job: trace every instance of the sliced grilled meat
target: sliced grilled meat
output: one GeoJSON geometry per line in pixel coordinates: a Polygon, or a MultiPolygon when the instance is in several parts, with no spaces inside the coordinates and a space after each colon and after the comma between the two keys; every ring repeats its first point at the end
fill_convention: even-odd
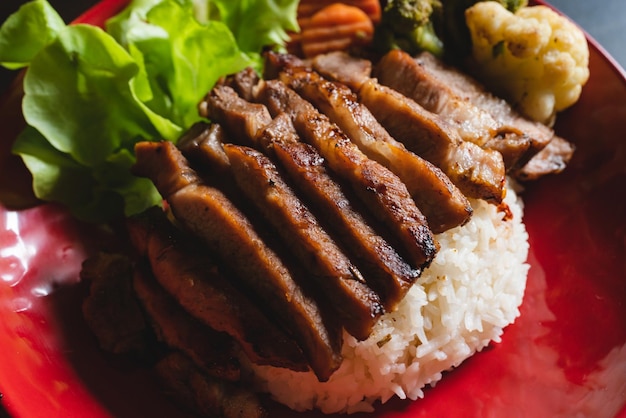
{"type": "Polygon", "coordinates": [[[264,418],[269,415],[257,396],[253,391],[242,386],[208,376],[198,369],[190,359],[180,352],[173,352],[160,360],[156,367],[156,371],[163,384],[168,388],[172,395],[186,408],[193,406],[195,410],[203,416],[219,418],[264,418]]]}
{"type": "Polygon", "coordinates": [[[132,289],[132,282],[133,270],[131,261],[127,256],[100,252],[82,262],[81,279],[89,283],[90,290],[82,305],[83,316],[86,322],[98,340],[99,345],[102,349],[115,354],[144,352],[150,341],[150,330],[140,305],[132,289]]]}
{"type": "MultiPolygon", "coordinates": [[[[374,232],[359,212],[355,211],[342,189],[326,170],[323,159],[313,147],[300,141],[287,114],[281,114],[276,118],[255,138],[249,138],[249,141],[279,161],[288,172],[291,178],[310,200],[314,201],[323,215],[338,232],[334,235],[345,241],[344,250],[348,251],[351,257],[356,258],[358,266],[362,269],[367,283],[380,294],[385,309],[394,309],[419,274],[419,270],[411,268],[384,239],[374,232]]],[[[243,112],[249,115],[253,114],[258,108],[237,95],[234,90],[222,89],[220,96],[225,100],[213,101],[212,106],[221,108],[216,117],[232,112],[243,112]]],[[[230,128],[236,117],[225,118],[226,128],[230,128]]],[[[258,112],[259,117],[264,117],[265,112],[258,112]]],[[[205,152],[210,153],[211,149],[202,148],[205,152]]],[[[179,144],[185,153],[186,147],[179,144]]]]}
{"type": "Polygon", "coordinates": [[[363,272],[367,282],[379,295],[386,310],[393,311],[422,271],[410,267],[407,263],[388,242],[375,232],[363,215],[353,207],[352,199],[348,198],[343,189],[330,175],[320,154],[310,145],[300,141],[289,117],[283,113],[276,117],[271,124],[262,131],[258,139],[264,148],[272,153],[295,184],[323,215],[327,223],[344,244],[344,248],[356,262],[363,272]]]}
{"type": "Polygon", "coordinates": [[[326,116],[318,112],[310,103],[303,99],[294,91],[278,80],[270,80],[263,83],[259,90],[259,100],[267,106],[271,113],[275,116],[283,112],[290,116],[300,137],[315,147],[326,160],[330,169],[350,184],[379,220],[381,220],[398,239],[411,263],[420,268],[428,266],[436,254],[437,246],[425,218],[413,201],[404,184],[397,176],[380,164],[366,157],[345,135],[338,127],[330,122],[326,116]]]}
{"type": "Polygon", "coordinates": [[[254,97],[254,88],[257,86],[260,79],[255,70],[248,66],[247,68],[230,76],[226,80],[225,85],[229,86],[235,90],[241,97],[250,102],[252,102],[254,97]]]}
{"type": "MultiPolygon", "coordinates": [[[[486,112],[471,102],[464,100],[454,92],[449,86],[433,77],[411,56],[402,50],[392,50],[382,57],[374,68],[373,76],[377,79],[380,84],[390,87],[415,101],[427,110],[445,118],[452,128],[456,130],[462,139],[482,146],[495,136],[498,126],[495,120],[486,112]]],[[[527,145],[528,141],[524,138],[527,145]]]]}
{"type": "Polygon", "coordinates": [[[351,57],[343,52],[317,57],[313,62],[313,68],[322,74],[342,83],[347,84],[356,92],[360,100],[369,110],[393,138],[401,142],[411,151],[440,168],[461,191],[465,196],[501,203],[504,191],[505,168],[501,153],[491,150],[484,150],[476,144],[462,140],[457,133],[444,119],[433,113],[428,111],[411,99],[393,89],[378,83],[376,79],[365,77],[365,71],[359,74],[349,71],[350,66],[364,66],[361,59],[351,57]]]}
{"type": "Polygon", "coordinates": [[[371,76],[372,70],[372,64],[369,60],[353,57],[344,52],[333,52],[326,54],[318,55],[313,60],[313,68],[321,74],[329,79],[339,81],[353,90],[358,92],[364,82],[368,80],[371,76]]]}
{"type": "Polygon", "coordinates": [[[232,338],[227,334],[213,330],[185,311],[171,295],[157,282],[148,266],[143,263],[134,269],[133,280],[133,287],[147,315],[158,338],[170,347],[182,351],[209,375],[215,377],[231,381],[238,381],[240,377],[240,369],[237,357],[239,349],[232,338]]]}
{"type": "Polygon", "coordinates": [[[192,160],[201,166],[206,167],[217,173],[224,173],[230,171],[230,163],[222,147],[225,140],[225,133],[221,125],[214,123],[198,122],[191,127],[177,142],[178,147],[188,159],[192,160]]]}
{"type": "MultiPolygon", "coordinates": [[[[208,255],[190,244],[166,218],[162,210],[156,208],[129,219],[127,223],[132,240],[136,248],[145,247],[145,254],[157,281],[191,315],[213,329],[228,334],[237,341],[250,360],[256,363],[285,367],[300,371],[307,369],[306,363],[297,345],[264,316],[249,299],[232,285],[228,279],[222,275],[215,264],[208,255]]],[[[137,290],[151,290],[144,285],[137,290]]],[[[140,287],[142,282],[136,282],[140,287]]],[[[169,335],[171,339],[176,337],[169,335]]]]}
{"type": "Polygon", "coordinates": [[[168,142],[157,143],[143,142],[134,147],[137,162],[134,168],[135,173],[152,179],[161,194],[169,203],[175,216],[184,227],[198,236],[226,263],[235,271],[236,275],[261,301],[271,311],[274,318],[280,321],[300,345],[319,380],[327,380],[340,363],[341,328],[329,322],[325,323],[318,305],[296,282],[287,267],[274,251],[265,244],[249,220],[221,191],[201,181],[175,146],[168,142]]]}
{"type": "Polygon", "coordinates": [[[555,174],[560,172],[565,169],[572,157],[575,149],[573,144],[558,136],[554,136],[551,141],[547,144],[545,148],[532,157],[528,163],[513,173],[516,178],[520,180],[536,180],[548,174],[555,174]]]}
{"type": "Polygon", "coordinates": [[[231,87],[224,85],[216,85],[207,95],[204,100],[206,112],[202,115],[218,121],[223,125],[229,125],[229,137],[235,142],[245,140],[245,138],[255,137],[259,131],[267,125],[272,119],[266,107],[261,104],[238,101],[232,99],[238,96],[231,87]],[[239,105],[243,108],[234,108],[239,105]]]}
{"type": "Polygon", "coordinates": [[[358,102],[357,98],[347,86],[325,80],[316,72],[304,70],[286,69],[279,78],[312,103],[345,133],[368,157],[377,161],[389,169],[403,181],[419,208],[426,217],[433,232],[439,233],[465,223],[472,214],[472,208],[468,200],[439,168],[406,149],[403,144],[395,140],[378,122],[367,108],[358,102]]]}
{"type": "Polygon", "coordinates": [[[242,191],[247,195],[276,231],[317,283],[335,311],[348,332],[360,340],[366,339],[370,334],[373,326],[384,310],[377,295],[368,287],[360,271],[345,255],[335,242],[321,226],[315,217],[299,199],[283,179],[274,164],[262,153],[251,148],[225,143],[224,149],[230,160],[236,182],[242,191]]]}
{"type": "Polygon", "coordinates": [[[369,80],[361,86],[359,97],[377,119],[395,139],[403,143],[410,150],[439,167],[467,197],[482,199],[500,204],[504,196],[505,169],[501,154],[492,150],[485,150],[473,143],[461,140],[442,118],[427,111],[412,100],[390,88],[378,84],[373,80],[369,80]]]}
{"type": "Polygon", "coordinates": [[[454,121],[463,139],[473,141],[486,148],[497,150],[503,155],[507,170],[512,171],[518,169],[528,162],[530,158],[541,150],[552,140],[554,133],[551,129],[541,123],[530,121],[519,114],[505,101],[490,93],[476,80],[452,67],[446,65],[431,54],[422,52],[416,59],[397,50],[386,55],[376,66],[375,73],[381,83],[389,86],[412,98],[427,109],[454,121]],[[476,141],[473,132],[481,132],[481,128],[484,132],[491,131],[490,137],[484,136],[487,141],[476,141]]]}

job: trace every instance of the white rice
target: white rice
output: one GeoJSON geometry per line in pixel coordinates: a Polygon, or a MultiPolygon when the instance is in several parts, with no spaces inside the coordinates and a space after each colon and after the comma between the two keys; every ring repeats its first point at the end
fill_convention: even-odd
{"type": "Polygon", "coordinates": [[[528,237],[522,221],[522,203],[510,187],[505,200],[513,214],[513,220],[503,220],[503,214],[494,206],[481,201],[473,201],[474,215],[467,225],[450,230],[438,236],[441,248],[432,265],[412,288],[396,312],[385,314],[367,340],[359,342],[349,335],[344,334],[343,363],[327,382],[320,383],[312,372],[300,373],[284,369],[261,366],[251,366],[262,391],[269,392],[274,399],[297,411],[318,409],[325,413],[371,411],[377,399],[384,403],[394,396],[415,400],[424,396],[423,388],[440,380],[443,372],[456,366],[492,341],[499,342],[504,327],[513,322],[519,313],[527,276],[528,237]]]}

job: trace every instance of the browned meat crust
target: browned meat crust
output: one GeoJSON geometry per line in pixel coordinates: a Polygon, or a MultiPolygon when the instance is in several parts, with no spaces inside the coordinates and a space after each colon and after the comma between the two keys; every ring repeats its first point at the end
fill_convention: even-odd
{"type": "Polygon", "coordinates": [[[225,133],[221,125],[215,123],[209,124],[205,122],[198,122],[191,127],[177,142],[178,147],[188,159],[195,161],[198,165],[210,168],[212,172],[221,173],[227,173],[230,169],[230,163],[221,146],[225,141],[225,133]]]}
{"type": "Polygon", "coordinates": [[[262,240],[249,220],[221,191],[201,181],[175,146],[170,142],[156,143],[143,142],[137,145],[135,151],[137,162],[134,169],[136,173],[150,178],[164,198],[168,201],[177,220],[188,230],[199,236],[218,257],[230,266],[247,288],[258,296],[262,304],[272,311],[272,317],[280,322],[298,342],[319,380],[326,380],[340,364],[341,328],[329,322],[325,322],[318,306],[295,281],[286,265],[270,247],[262,240]]]}
{"type": "MultiPolygon", "coordinates": [[[[310,201],[315,203],[319,215],[337,230],[334,235],[344,243],[344,249],[354,257],[359,267],[364,269],[365,278],[369,285],[377,291],[386,309],[394,309],[419,274],[419,270],[412,269],[383,238],[371,228],[361,214],[356,211],[338,183],[332,177],[326,168],[324,160],[314,148],[300,141],[289,117],[285,114],[281,114],[262,130],[256,138],[248,138],[249,142],[276,160],[287,171],[290,178],[310,201]]],[[[227,87],[219,87],[220,95],[207,95],[207,109],[221,109],[214,115],[208,114],[212,119],[222,122],[219,116],[234,112],[254,113],[258,108],[250,104],[227,87]]],[[[226,128],[230,128],[236,117],[225,118],[226,128]]],[[[265,112],[258,112],[259,117],[264,118],[265,112]]],[[[206,153],[212,151],[205,148],[206,153]]]]}
{"type": "MultiPolygon", "coordinates": [[[[139,239],[145,239],[146,256],[157,281],[191,315],[214,330],[226,333],[236,340],[249,358],[256,363],[289,368],[300,371],[307,370],[306,363],[297,345],[283,333],[258,309],[220,273],[208,254],[191,247],[181,234],[166,218],[162,210],[154,209],[131,218],[127,222],[131,238],[135,244],[139,239]]],[[[144,280],[136,283],[145,285],[138,290],[149,291],[144,280]]]]}
{"type": "Polygon", "coordinates": [[[492,150],[485,150],[473,143],[461,140],[444,120],[422,108],[418,104],[392,89],[378,84],[372,79],[363,84],[359,93],[360,99],[394,138],[402,143],[410,150],[439,167],[466,196],[486,200],[491,202],[500,203],[504,196],[505,169],[501,154],[492,150]]]}
{"type": "Polygon", "coordinates": [[[346,70],[352,66],[348,63],[352,60],[359,62],[363,60],[351,57],[344,53],[335,53],[316,57],[313,62],[313,67],[322,74],[345,84],[349,84],[357,93],[359,99],[369,110],[394,139],[402,143],[411,151],[440,168],[465,196],[487,200],[499,204],[502,200],[504,191],[505,169],[501,153],[491,150],[484,150],[479,146],[471,142],[463,141],[456,130],[452,128],[446,120],[427,110],[398,91],[382,85],[375,79],[365,77],[365,71],[357,75],[346,70]],[[337,63],[345,63],[345,68],[337,63]]]}
{"type": "Polygon", "coordinates": [[[227,334],[213,330],[185,311],[173,297],[161,286],[157,282],[148,266],[143,265],[135,267],[133,277],[133,287],[150,321],[158,339],[172,348],[183,352],[209,375],[231,381],[238,381],[240,377],[240,369],[237,357],[239,349],[232,338],[227,334]]]}
{"type": "Polygon", "coordinates": [[[352,199],[348,198],[341,187],[329,174],[323,159],[313,147],[299,141],[291,120],[286,114],[281,114],[261,133],[258,140],[280,163],[295,184],[318,210],[344,245],[345,251],[353,256],[359,266],[363,271],[367,282],[378,293],[386,310],[394,310],[421,272],[410,267],[387,241],[374,231],[363,214],[353,207],[352,199]]]}
{"type": "Polygon", "coordinates": [[[203,416],[219,418],[264,418],[268,416],[267,411],[256,394],[241,385],[237,385],[208,376],[196,367],[193,362],[180,352],[173,352],[159,362],[156,367],[156,371],[159,377],[185,409],[192,407],[203,416]]]}
{"type": "Polygon", "coordinates": [[[347,331],[358,339],[362,340],[368,338],[374,324],[383,312],[379,297],[368,287],[360,271],[345,255],[305,205],[299,200],[270,160],[260,152],[250,148],[225,143],[224,149],[230,160],[235,179],[240,188],[251,200],[281,237],[320,288],[347,331]]]}
{"type": "Polygon", "coordinates": [[[555,174],[560,172],[565,169],[572,157],[575,149],[574,145],[561,137],[554,136],[551,141],[547,144],[545,148],[532,157],[529,162],[513,173],[517,179],[526,181],[531,180],[536,180],[548,174],[555,174]]]}
{"type": "Polygon", "coordinates": [[[404,185],[397,176],[380,164],[366,157],[345,135],[338,127],[330,122],[326,116],[320,113],[310,104],[279,80],[271,80],[263,83],[259,91],[259,100],[266,105],[274,116],[284,112],[290,116],[300,137],[315,147],[326,160],[329,167],[333,172],[351,185],[357,194],[376,217],[386,225],[402,245],[403,250],[410,261],[419,268],[429,265],[436,253],[437,246],[425,218],[413,201],[404,185]]]}
{"type": "Polygon", "coordinates": [[[403,181],[419,208],[427,218],[429,226],[436,234],[465,223],[472,214],[472,208],[468,200],[439,168],[406,149],[403,144],[395,140],[378,122],[367,108],[357,101],[356,97],[347,86],[325,80],[314,71],[292,70],[282,72],[280,79],[312,103],[334,123],[370,158],[380,163],[389,169],[403,181]]]}
{"type": "Polygon", "coordinates": [[[116,254],[99,253],[84,261],[81,272],[81,278],[90,284],[90,294],[83,302],[82,309],[84,318],[97,339],[101,348],[109,352],[118,354],[143,351],[147,346],[149,339],[149,327],[144,318],[144,314],[132,288],[133,265],[128,257],[116,254]]]}

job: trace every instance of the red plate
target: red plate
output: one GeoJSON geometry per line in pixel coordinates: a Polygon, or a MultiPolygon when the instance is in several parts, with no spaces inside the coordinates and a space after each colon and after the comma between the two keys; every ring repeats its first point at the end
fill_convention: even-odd
{"type": "MultiPolygon", "coordinates": [[[[436,388],[428,390],[423,401],[392,401],[367,417],[573,417],[626,417],[626,140],[626,77],[600,47],[591,40],[590,78],[577,105],[560,116],[556,132],[576,143],[578,149],[568,170],[528,186],[524,196],[526,204],[525,220],[530,237],[530,273],[520,319],[506,330],[502,342],[472,357],[453,372],[446,374],[436,388]]],[[[79,264],[88,252],[94,235],[56,206],[48,205],[22,211],[0,210],[0,388],[2,405],[15,417],[124,417],[182,416],[161,394],[148,373],[135,365],[108,358],[100,352],[82,319],[80,305],[85,289],[78,279],[79,264]]],[[[0,117],[5,135],[0,143],[1,182],[7,184],[7,146],[20,124],[15,116],[15,101],[5,96],[0,117]]],[[[126,0],[105,0],[82,17],[81,21],[97,24],[124,5],[126,0]]],[[[297,417],[318,415],[277,410],[272,416],[297,417]]]]}

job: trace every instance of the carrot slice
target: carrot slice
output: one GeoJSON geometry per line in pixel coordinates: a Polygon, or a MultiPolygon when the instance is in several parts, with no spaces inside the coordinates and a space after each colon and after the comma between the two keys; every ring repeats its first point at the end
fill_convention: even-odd
{"type": "Polygon", "coordinates": [[[342,3],[334,3],[321,9],[312,16],[301,34],[301,41],[302,51],[305,57],[312,57],[324,53],[367,45],[373,37],[374,27],[373,23],[369,16],[360,8],[342,3]]]}

